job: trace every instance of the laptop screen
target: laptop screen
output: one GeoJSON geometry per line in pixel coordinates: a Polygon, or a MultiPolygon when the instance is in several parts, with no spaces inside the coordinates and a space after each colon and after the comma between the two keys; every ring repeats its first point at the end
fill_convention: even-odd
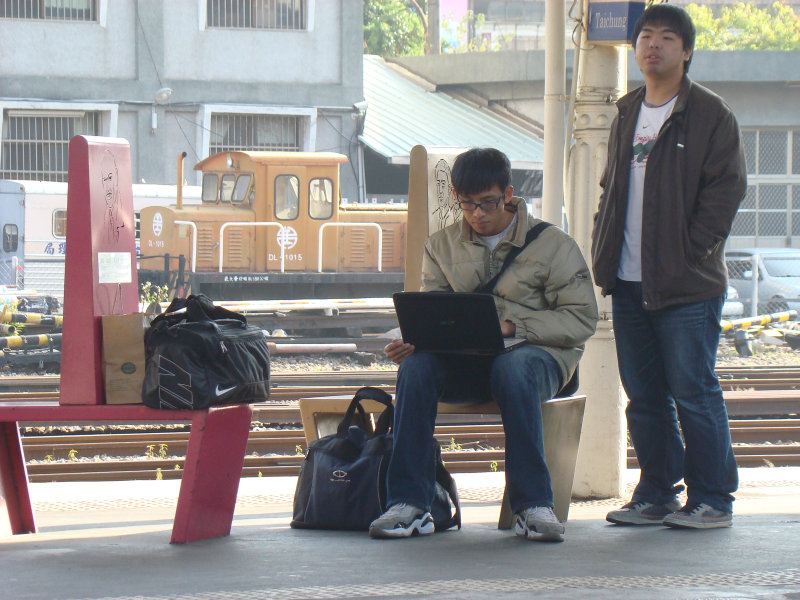
{"type": "Polygon", "coordinates": [[[393,295],[396,312],[404,342],[413,344],[417,351],[466,354],[497,354],[524,343],[524,339],[503,337],[493,298],[491,294],[440,292],[400,292],[393,295]]]}

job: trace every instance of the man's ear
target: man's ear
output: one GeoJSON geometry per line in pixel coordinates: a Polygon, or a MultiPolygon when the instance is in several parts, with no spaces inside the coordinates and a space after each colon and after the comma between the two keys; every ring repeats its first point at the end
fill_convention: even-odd
{"type": "Polygon", "coordinates": [[[504,193],[504,203],[507,204],[510,202],[513,195],[514,190],[513,186],[509,185],[506,189],[504,193]]]}

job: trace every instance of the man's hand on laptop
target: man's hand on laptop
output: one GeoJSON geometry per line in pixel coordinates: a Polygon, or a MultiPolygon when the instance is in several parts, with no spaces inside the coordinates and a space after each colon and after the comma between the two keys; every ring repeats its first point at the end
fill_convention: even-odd
{"type": "Polygon", "coordinates": [[[404,343],[402,339],[398,338],[393,340],[384,347],[384,352],[387,358],[398,365],[406,358],[413,353],[415,348],[412,344],[404,343]]]}
{"type": "Polygon", "coordinates": [[[512,322],[508,320],[503,320],[500,324],[503,337],[515,337],[516,331],[516,325],[512,322]]]}

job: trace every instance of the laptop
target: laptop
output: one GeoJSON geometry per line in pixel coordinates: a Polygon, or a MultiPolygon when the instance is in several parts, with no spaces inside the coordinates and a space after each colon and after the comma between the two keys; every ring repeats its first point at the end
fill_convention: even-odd
{"type": "Polygon", "coordinates": [[[498,355],[528,342],[523,338],[504,338],[492,295],[479,293],[425,292],[399,292],[393,294],[393,302],[404,342],[413,344],[418,351],[454,354],[485,355],[498,355]]]}

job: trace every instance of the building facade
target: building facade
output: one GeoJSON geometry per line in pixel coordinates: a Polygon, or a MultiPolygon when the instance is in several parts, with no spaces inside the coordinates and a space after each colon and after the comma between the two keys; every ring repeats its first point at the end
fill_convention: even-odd
{"type": "MultiPolygon", "coordinates": [[[[0,179],[66,181],[68,141],[79,134],[126,138],[130,143],[134,183],[175,183],[177,156],[187,151],[186,183],[199,183],[190,167],[213,152],[238,149],[333,151],[348,155],[352,163],[358,160],[356,138],[363,124],[362,57],[362,0],[68,0],[0,0],[0,110],[2,114],[2,146],[0,150],[0,179]]],[[[357,200],[356,166],[342,170],[342,195],[357,200]]]]}

